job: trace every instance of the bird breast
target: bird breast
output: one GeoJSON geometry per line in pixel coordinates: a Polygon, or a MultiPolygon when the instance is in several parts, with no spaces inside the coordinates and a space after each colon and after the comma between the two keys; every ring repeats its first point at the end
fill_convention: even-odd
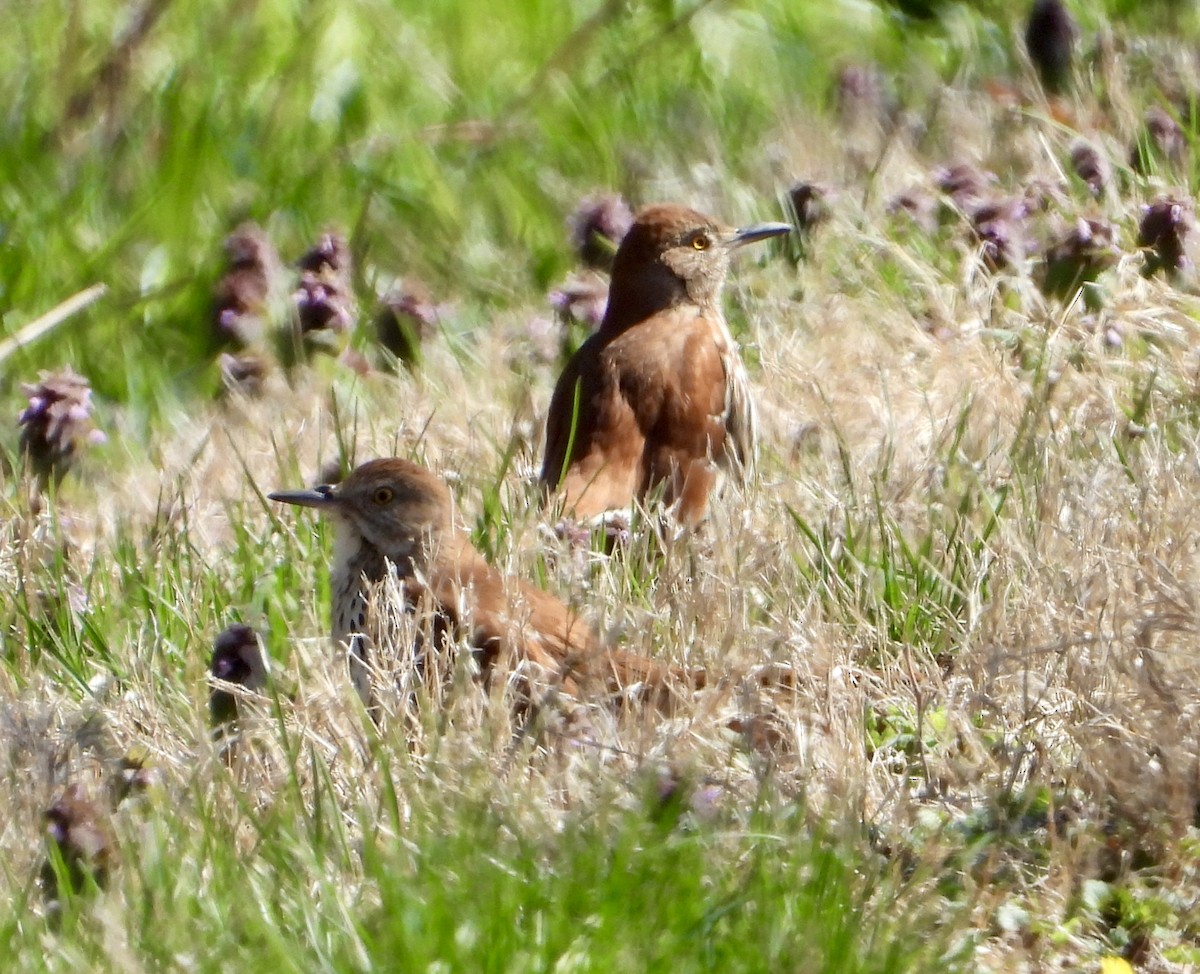
{"type": "Polygon", "coordinates": [[[381,581],[387,574],[386,561],[350,522],[338,517],[335,521],[334,543],[331,563],[332,637],[335,643],[347,640],[351,634],[366,632],[367,599],[366,583],[381,581]]]}

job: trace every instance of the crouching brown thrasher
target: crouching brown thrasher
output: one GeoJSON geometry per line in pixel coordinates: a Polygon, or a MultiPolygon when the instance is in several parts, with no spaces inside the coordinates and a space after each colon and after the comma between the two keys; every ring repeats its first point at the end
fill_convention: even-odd
{"type": "MultiPolygon", "coordinates": [[[[610,695],[641,687],[661,703],[669,699],[672,687],[699,688],[707,683],[704,670],[684,670],[600,644],[589,626],[556,597],[489,565],[454,519],[449,490],[431,472],[405,459],[389,458],[362,463],[340,485],[271,493],[270,499],[326,511],[334,519],[335,537],[331,577],[333,642],[348,649],[352,679],[363,701],[373,708],[371,677],[375,647],[388,646],[386,606],[380,605],[380,585],[393,576],[400,585],[406,612],[417,612],[427,606],[434,614],[432,630],[435,639],[465,640],[472,648],[483,675],[531,667],[546,688],[555,688],[576,697],[593,689],[610,695]]],[[[417,645],[411,655],[419,663],[424,647],[417,645]]]]}

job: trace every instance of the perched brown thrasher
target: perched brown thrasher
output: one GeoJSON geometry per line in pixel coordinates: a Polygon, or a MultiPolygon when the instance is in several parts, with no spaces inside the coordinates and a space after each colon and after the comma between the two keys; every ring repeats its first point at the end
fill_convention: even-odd
{"type": "MultiPolygon", "coordinates": [[[[402,587],[406,612],[416,612],[426,605],[434,612],[434,637],[463,638],[472,646],[481,670],[486,676],[497,670],[507,674],[530,663],[539,682],[575,696],[597,685],[607,694],[640,687],[650,691],[661,701],[669,698],[671,687],[700,688],[707,682],[704,671],[667,666],[638,655],[601,646],[589,626],[555,596],[491,567],[455,522],[449,490],[432,472],[402,458],[373,459],[359,466],[339,485],[269,494],[272,500],[325,510],[335,519],[335,539],[331,577],[333,642],[348,647],[353,682],[363,700],[372,706],[371,673],[373,647],[388,645],[386,607],[379,605],[378,586],[393,574],[402,587]]],[[[423,647],[416,646],[413,656],[419,660],[423,647]]]]}
{"type": "Polygon", "coordinates": [[[756,429],[748,378],[720,307],[720,293],[734,248],[790,232],[787,223],[765,223],[735,231],[700,213],[678,205],[654,205],[641,210],[615,255],[607,308],[599,329],[570,359],[556,385],[549,409],[541,481],[546,490],[562,492],[566,512],[582,519],[625,507],[662,485],[666,504],[676,504],[679,522],[692,525],[703,518],[721,469],[742,479],[754,456],[756,429]]]}

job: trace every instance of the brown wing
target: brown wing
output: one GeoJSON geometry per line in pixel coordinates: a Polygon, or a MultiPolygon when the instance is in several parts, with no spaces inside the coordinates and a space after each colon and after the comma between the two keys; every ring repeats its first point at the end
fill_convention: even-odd
{"type": "Polygon", "coordinates": [[[513,622],[518,619],[515,644],[519,657],[549,668],[563,690],[579,699],[595,694],[604,698],[635,693],[635,699],[646,699],[665,708],[674,697],[673,691],[702,688],[708,682],[704,670],[689,671],[622,650],[604,646],[596,639],[592,627],[551,594],[522,582],[516,582],[518,589],[514,602],[513,622]]]}
{"type": "Polygon", "coordinates": [[[623,394],[621,381],[607,342],[594,335],[574,355],[557,382],[547,418],[545,455],[540,479],[545,489],[562,494],[566,509],[578,517],[587,517],[628,506],[636,495],[641,477],[640,465],[644,450],[644,437],[631,404],[623,394]]]}
{"type": "Polygon", "coordinates": [[[482,651],[485,667],[500,663],[505,656],[528,660],[553,671],[573,666],[576,658],[594,652],[595,644],[592,630],[558,599],[542,590],[499,572],[487,563],[464,535],[457,539],[453,568],[436,574],[430,579],[437,597],[443,605],[456,608],[461,601],[469,600],[469,605],[461,606],[470,619],[472,644],[482,651]]]}
{"type": "Polygon", "coordinates": [[[573,459],[578,441],[578,427],[583,411],[585,388],[583,373],[592,371],[595,365],[590,362],[587,369],[583,369],[583,360],[595,357],[590,355],[592,342],[588,341],[571,357],[557,381],[551,400],[546,421],[544,455],[540,478],[541,485],[548,490],[555,490],[567,473],[568,460],[573,459]]]}
{"type": "Polygon", "coordinates": [[[487,671],[501,666],[515,669],[522,664],[534,664],[536,671],[526,674],[547,688],[556,687],[578,697],[582,689],[598,682],[606,694],[618,693],[637,683],[661,692],[674,686],[696,688],[705,686],[705,671],[687,671],[619,650],[603,647],[597,640],[591,626],[554,595],[493,569],[464,537],[458,540],[455,570],[436,573],[431,581],[436,597],[450,613],[465,596],[470,598],[471,642],[481,652],[481,666],[487,671]]]}

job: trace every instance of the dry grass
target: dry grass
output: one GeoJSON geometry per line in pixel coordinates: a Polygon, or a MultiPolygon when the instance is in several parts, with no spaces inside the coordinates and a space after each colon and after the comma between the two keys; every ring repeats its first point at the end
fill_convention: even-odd
{"type": "MultiPolygon", "coordinates": [[[[756,182],[724,181],[721,169],[649,176],[643,189],[737,218],[759,214],[780,172],[821,174],[847,187],[799,268],[779,259],[739,265],[726,298],[752,360],[765,431],[759,479],[744,491],[730,490],[699,533],[665,542],[646,531],[623,556],[574,552],[554,539],[534,500],[541,425],[555,374],[525,325],[543,311],[532,298],[505,312],[474,309],[484,327],[434,340],[419,375],[355,374],[325,361],[259,400],[180,405],[148,439],[120,410],[104,416],[111,440],[39,515],[13,489],[6,494],[0,588],[5,603],[0,700],[6,750],[0,761],[0,890],[21,898],[43,857],[39,814],[68,779],[102,785],[117,757],[146,749],[164,779],[148,807],[122,807],[117,827],[147,873],[172,856],[154,816],[169,815],[200,834],[234,836],[252,863],[267,822],[305,837],[314,819],[354,855],[296,859],[297,883],[347,908],[380,904],[380,887],[363,876],[356,853],[384,840],[404,845],[409,823],[479,802],[498,810],[513,834],[555,833],[596,809],[641,807],[649,790],[691,781],[695,817],[744,834],[762,807],[795,808],[841,835],[870,834],[860,851],[888,880],[866,909],[887,914],[889,896],[942,938],[945,955],[980,970],[1049,969],[1123,950],[1146,970],[1193,970],[1200,955],[1194,851],[1200,788],[1197,399],[1200,335],[1193,282],[1142,278],[1134,207],[1161,187],[1142,179],[1091,203],[1070,187],[1062,210],[1103,214],[1117,224],[1125,255],[1102,279],[1107,295],[1098,315],[1042,297],[1025,266],[989,275],[960,226],[923,236],[884,211],[889,195],[927,177],[928,165],[971,157],[999,174],[1006,189],[1061,175],[1073,132],[967,87],[947,90],[922,131],[867,145],[866,159],[883,162],[867,181],[861,145],[781,127],[756,182]],[[327,541],[313,521],[265,502],[267,490],[309,483],[342,452],[355,461],[393,453],[418,459],[451,481],[461,516],[500,568],[541,582],[580,609],[612,640],[661,659],[707,667],[720,678],[666,715],[581,701],[577,710],[525,735],[460,663],[447,698],[375,732],[327,645],[327,541]],[[206,727],[206,666],[214,635],[237,617],[258,626],[289,691],[261,701],[228,768],[206,727]],[[794,689],[763,689],[752,676],[771,663],[794,669],[794,689]]],[[[130,892],[99,911],[108,962],[119,965],[130,892]]],[[[1132,109],[1118,109],[1093,133],[1103,145],[1128,144],[1132,109]]],[[[210,882],[199,855],[180,864],[180,882],[210,882]]],[[[1110,95],[1118,107],[1133,97],[1116,75],[1110,95]]]]}

